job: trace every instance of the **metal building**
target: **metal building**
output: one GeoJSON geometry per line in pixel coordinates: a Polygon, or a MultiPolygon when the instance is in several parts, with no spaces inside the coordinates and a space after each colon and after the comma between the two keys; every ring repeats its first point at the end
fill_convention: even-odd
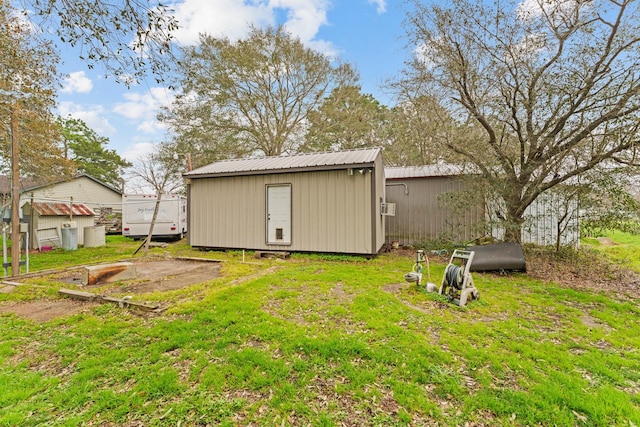
{"type": "Polygon", "coordinates": [[[465,188],[465,185],[459,177],[464,172],[461,167],[453,165],[425,165],[427,166],[389,167],[385,169],[387,202],[396,203],[396,215],[387,217],[386,228],[387,243],[397,242],[401,245],[411,245],[422,242],[443,240],[460,243],[469,241],[482,236],[485,216],[484,204],[480,198],[475,205],[468,202],[457,203],[456,199],[465,188]]]}
{"type": "Polygon", "coordinates": [[[184,174],[187,180],[189,229],[188,239],[191,246],[205,248],[226,248],[281,251],[302,251],[375,255],[385,243],[384,218],[381,211],[385,195],[384,172],[380,148],[336,152],[316,153],[287,156],[230,160],[214,163],[184,174]]]}
{"type": "MultiPolygon", "coordinates": [[[[495,208],[488,208],[488,202],[483,194],[476,194],[475,202],[471,202],[473,195],[463,193],[469,189],[462,177],[465,172],[463,167],[455,165],[426,165],[428,166],[397,167],[385,168],[387,201],[396,204],[396,215],[387,217],[386,228],[387,243],[397,242],[401,245],[410,245],[431,241],[444,241],[465,244],[484,236],[491,236],[499,240],[503,238],[504,232],[494,214],[495,208]]],[[[536,199],[525,211],[521,242],[546,246],[555,245],[561,230],[559,244],[577,246],[579,241],[578,205],[576,201],[565,202],[557,193],[549,191],[536,199]]]]}

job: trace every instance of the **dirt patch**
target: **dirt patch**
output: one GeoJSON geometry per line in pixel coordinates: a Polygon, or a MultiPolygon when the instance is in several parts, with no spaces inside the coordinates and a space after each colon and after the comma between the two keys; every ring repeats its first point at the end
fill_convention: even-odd
{"type": "Polygon", "coordinates": [[[17,303],[5,306],[0,306],[0,313],[10,313],[38,322],[45,322],[59,317],[68,316],[90,311],[97,304],[95,303],[67,300],[61,300],[57,301],[39,301],[33,302],[17,303]]]}
{"type": "Polygon", "coordinates": [[[564,286],[576,289],[601,291],[619,298],[624,298],[628,297],[636,299],[640,298],[640,274],[613,264],[601,258],[598,254],[585,252],[573,253],[563,257],[551,252],[533,249],[527,249],[525,253],[528,276],[542,280],[553,281],[564,286]]]}
{"type": "MultiPolygon", "coordinates": [[[[136,295],[155,292],[163,292],[181,289],[189,286],[207,281],[220,276],[220,262],[167,259],[159,260],[139,261],[135,262],[137,278],[112,284],[99,284],[81,287],[83,291],[92,292],[102,295],[136,295]]],[[[27,302],[0,306],[0,313],[11,313],[38,322],[45,322],[59,317],[72,315],[91,310],[98,303],[92,303],[67,299],[62,300],[27,302]]],[[[78,285],[82,283],[82,269],[77,269],[65,273],[57,274],[51,278],[57,281],[78,285]]]]}

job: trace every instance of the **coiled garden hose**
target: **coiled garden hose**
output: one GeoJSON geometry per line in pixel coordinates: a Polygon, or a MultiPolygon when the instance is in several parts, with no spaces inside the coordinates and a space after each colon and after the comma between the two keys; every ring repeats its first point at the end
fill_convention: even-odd
{"type": "Polygon", "coordinates": [[[445,270],[444,279],[444,283],[446,286],[450,286],[455,288],[461,291],[463,284],[463,274],[462,268],[453,264],[448,264],[445,270]]]}

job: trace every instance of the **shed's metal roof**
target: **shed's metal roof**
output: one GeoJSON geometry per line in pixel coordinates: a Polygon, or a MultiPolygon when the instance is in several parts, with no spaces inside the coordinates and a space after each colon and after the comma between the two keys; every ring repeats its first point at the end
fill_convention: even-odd
{"type": "Polygon", "coordinates": [[[465,169],[463,166],[450,164],[436,164],[432,165],[399,167],[385,167],[385,179],[399,179],[420,178],[433,177],[456,176],[465,173],[465,169]]]}
{"type": "Polygon", "coordinates": [[[95,216],[95,214],[87,205],[80,203],[72,203],[73,208],[71,211],[69,203],[34,202],[32,204],[33,209],[41,216],[68,216],[71,214],[74,216],[95,216]]]}
{"type": "Polygon", "coordinates": [[[301,154],[286,156],[225,160],[207,165],[184,174],[187,177],[220,176],[226,176],[250,174],[297,172],[311,170],[328,170],[343,167],[357,167],[372,166],[381,152],[381,148],[373,148],[345,151],[301,154]]]}

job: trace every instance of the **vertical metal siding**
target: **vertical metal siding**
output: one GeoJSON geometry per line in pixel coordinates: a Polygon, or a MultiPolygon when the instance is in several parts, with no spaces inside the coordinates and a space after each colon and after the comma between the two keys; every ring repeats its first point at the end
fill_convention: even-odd
{"type": "MultiPolygon", "coordinates": [[[[541,195],[529,206],[525,212],[525,222],[522,233],[522,241],[525,243],[532,243],[543,246],[555,246],[558,235],[557,224],[566,207],[561,199],[557,196],[551,193],[541,195]]],[[[579,240],[578,203],[574,201],[568,205],[569,215],[566,221],[566,229],[560,237],[560,244],[564,246],[579,246],[579,240]]]]}
{"type": "Polygon", "coordinates": [[[190,241],[192,246],[200,247],[331,252],[371,254],[379,249],[371,246],[372,197],[371,190],[372,180],[375,174],[371,173],[349,175],[347,170],[333,170],[296,173],[191,179],[190,196],[190,241]],[[292,245],[270,245],[266,243],[266,184],[280,184],[292,185],[292,245]]]}
{"type": "Polygon", "coordinates": [[[372,243],[376,252],[380,250],[384,244],[386,239],[385,232],[386,216],[381,215],[381,202],[387,202],[386,196],[385,175],[383,160],[381,156],[376,158],[374,170],[375,178],[373,185],[375,193],[373,203],[375,205],[372,210],[373,233],[374,233],[372,243]]]}
{"type": "Polygon", "coordinates": [[[386,227],[386,237],[388,242],[397,241],[403,245],[435,240],[442,238],[458,242],[466,242],[478,237],[481,233],[479,229],[484,218],[484,209],[482,205],[470,206],[461,211],[453,208],[444,201],[444,197],[463,189],[463,183],[455,178],[449,177],[431,177],[388,181],[386,188],[388,202],[396,203],[396,216],[387,218],[386,227]]]}

